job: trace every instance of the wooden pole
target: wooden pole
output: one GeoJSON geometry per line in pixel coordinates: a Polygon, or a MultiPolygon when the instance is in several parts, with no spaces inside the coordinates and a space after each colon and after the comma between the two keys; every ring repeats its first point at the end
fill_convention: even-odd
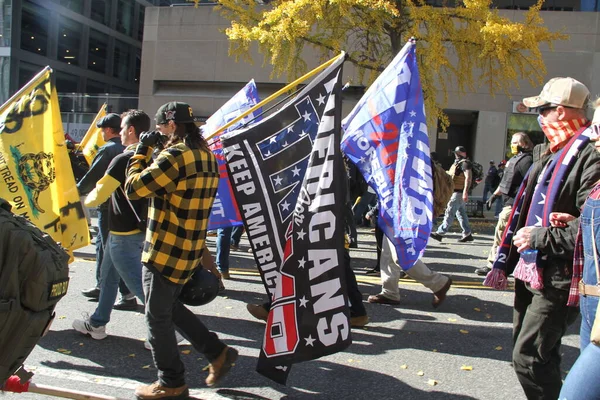
{"type": "Polygon", "coordinates": [[[79,400],[125,400],[116,397],[97,394],[80,391],[61,388],[45,385],[30,383],[29,385],[28,392],[30,392],[52,396],[65,398],[79,400]]]}

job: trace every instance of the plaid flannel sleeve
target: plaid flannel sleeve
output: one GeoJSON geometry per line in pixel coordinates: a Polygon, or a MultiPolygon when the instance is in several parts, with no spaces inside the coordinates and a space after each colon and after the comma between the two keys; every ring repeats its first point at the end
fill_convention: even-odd
{"type": "Polygon", "coordinates": [[[149,147],[140,145],[131,159],[129,165],[127,173],[127,178],[125,186],[128,198],[135,200],[148,197],[161,196],[176,190],[176,180],[179,175],[178,160],[177,154],[170,153],[168,149],[161,152],[152,165],[148,166],[148,161],[151,156],[153,150],[149,147]]]}

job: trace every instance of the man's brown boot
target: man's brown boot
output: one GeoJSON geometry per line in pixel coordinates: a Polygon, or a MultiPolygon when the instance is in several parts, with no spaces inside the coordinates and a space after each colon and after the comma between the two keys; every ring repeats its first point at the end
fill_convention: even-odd
{"type": "Polygon", "coordinates": [[[157,381],[150,385],[146,385],[138,386],[135,391],[135,395],[138,400],[153,399],[162,399],[167,400],[186,399],[189,397],[189,393],[188,386],[184,385],[176,388],[169,388],[163,386],[157,381]]]}
{"type": "Polygon", "coordinates": [[[236,349],[226,346],[219,356],[209,364],[209,374],[205,381],[208,387],[215,387],[218,383],[229,371],[238,357],[238,352],[236,349]]]}

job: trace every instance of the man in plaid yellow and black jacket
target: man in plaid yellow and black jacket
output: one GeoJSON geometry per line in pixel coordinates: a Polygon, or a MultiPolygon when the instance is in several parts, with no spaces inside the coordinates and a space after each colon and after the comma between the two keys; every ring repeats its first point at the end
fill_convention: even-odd
{"type": "Polygon", "coordinates": [[[215,197],[219,178],[218,166],[215,158],[193,121],[192,109],[186,103],[170,102],[159,108],[155,118],[158,131],[141,133],[140,143],[130,161],[126,186],[127,194],[130,199],[150,198],[148,225],[142,258],[144,266],[144,290],[146,298],[145,312],[148,329],[148,336],[158,373],[158,381],[150,385],[137,387],[135,394],[138,399],[173,398],[187,398],[188,391],[184,376],[184,367],[178,355],[174,326],[210,361],[209,372],[206,382],[208,386],[214,386],[229,370],[237,357],[237,351],[227,346],[178,300],[183,286],[191,277],[198,266],[205,247],[206,230],[210,211],[215,197]],[[167,143],[151,165],[150,161],[154,148],[161,145],[166,137],[167,143]]]}

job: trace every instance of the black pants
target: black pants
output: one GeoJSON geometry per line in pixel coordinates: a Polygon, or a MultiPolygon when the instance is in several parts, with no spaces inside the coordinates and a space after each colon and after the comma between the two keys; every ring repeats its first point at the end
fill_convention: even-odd
{"type": "Polygon", "coordinates": [[[554,400],[558,398],[562,386],[560,366],[561,358],[560,352],[561,340],[568,327],[575,321],[579,313],[579,308],[567,306],[568,291],[557,289],[545,283],[545,288],[541,291],[533,289],[522,281],[515,279],[515,297],[513,319],[513,367],[528,399],[535,399],[554,400]]]}
{"type": "Polygon", "coordinates": [[[151,345],[153,359],[158,372],[158,379],[161,385],[168,387],[179,387],[185,384],[184,371],[184,365],[180,359],[175,336],[175,327],[187,338],[197,351],[205,355],[209,362],[214,361],[226,347],[224,343],[220,341],[215,333],[209,331],[199,319],[177,299],[183,286],[173,284],[165,278],[144,266],[143,275],[144,292],[146,300],[145,309],[145,315],[148,331],[148,339],[151,345]]]}

